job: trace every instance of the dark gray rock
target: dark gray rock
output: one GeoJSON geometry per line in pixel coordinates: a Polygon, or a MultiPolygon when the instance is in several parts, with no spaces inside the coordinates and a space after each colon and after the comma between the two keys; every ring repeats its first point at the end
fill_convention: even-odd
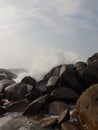
{"type": "Polygon", "coordinates": [[[33,101],[26,109],[23,113],[23,115],[33,115],[37,114],[40,109],[47,103],[49,99],[49,95],[46,95],[42,96],[33,101]]]}
{"type": "Polygon", "coordinates": [[[51,92],[51,96],[56,99],[59,99],[67,101],[65,102],[70,102],[71,103],[75,101],[76,101],[79,96],[80,95],[76,93],[73,89],[65,87],[61,87],[57,89],[55,89],[51,92]]]}
{"type": "Polygon", "coordinates": [[[26,94],[32,90],[33,86],[32,85],[28,85],[23,83],[18,83],[14,84],[5,88],[5,94],[8,100],[11,101],[15,101],[24,99],[26,94]]]}
{"type": "Polygon", "coordinates": [[[49,114],[53,115],[57,115],[61,114],[64,110],[68,109],[68,105],[65,103],[61,101],[54,101],[50,103],[49,110],[49,114]]]}
{"type": "Polygon", "coordinates": [[[33,78],[29,76],[27,76],[25,77],[20,81],[26,84],[29,84],[35,87],[36,85],[36,80],[33,78]]]}
{"type": "Polygon", "coordinates": [[[15,81],[7,79],[4,79],[0,81],[0,92],[5,93],[5,88],[15,83],[15,81]]]}

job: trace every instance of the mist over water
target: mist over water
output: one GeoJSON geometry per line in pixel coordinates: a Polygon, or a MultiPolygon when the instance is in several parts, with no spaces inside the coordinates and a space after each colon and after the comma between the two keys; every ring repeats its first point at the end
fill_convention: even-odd
{"type": "Polygon", "coordinates": [[[46,50],[40,51],[34,54],[36,55],[33,55],[32,60],[30,62],[29,67],[28,65],[25,72],[19,73],[18,78],[17,77],[16,81],[20,81],[23,77],[27,76],[31,76],[37,80],[38,80],[42,79],[45,74],[54,67],[61,64],[69,64],[74,63],[78,61],[79,61],[80,58],[79,55],[73,52],[69,52],[65,53],[63,51],[54,49],[50,49],[52,50],[46,50]]]}

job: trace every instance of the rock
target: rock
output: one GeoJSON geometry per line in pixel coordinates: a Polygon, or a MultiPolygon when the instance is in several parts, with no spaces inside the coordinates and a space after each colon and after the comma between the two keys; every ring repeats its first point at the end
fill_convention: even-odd
{"type": "Polygon", "coordinates": [[[58,76],[51,76],[48,81],[46,87],[52,86],[56,87],[55,86],[59,78],[58,76]]]}
{"type": "Polygon", "coordinates": [[[65,122],[61,124],[61,126],[62,130],[82,130],[80,126],[71,122],[65,122]]]}
{"type": "Polygon", "coordinates": [[[57,82],[59,78],[56,76],[52,76],[48,79],[45,79],[40,81],[37,86],[37,90],[41,93],[45,93],[43,94],[51,92],[55,87],[57,82]]]}
{"type": "Polygon", "coordinates": [[[27,107],[27,106],[31,103],[26,101],[26,100],[20,100],[22,101],[17,101],[13,103],[10,103],[10,104],[7,108],[8,111],[11,112],[23,112],[27,107]]]}
{"type": "Polygon", "coordinates": [[[98,130],[98,84],[95,84],[91,86],[84,92],[82,94],[78,100],[77,103],[77,108],[78,116],[80,120],[80,122],[81,120],[83,124],[87,124],[85,125],[87,126],[89,130],[98,130]]]}
{"type": "Polygon", "coordinates": [[[2,106],[2,108],[0,105],[0,116],[6,113],[6,108],[2,106]]]}
{"type": "Polygon", "coordinates": [[[67,65],[65,70],[61,76],[62,81],[63,79],[63,84],[65,81],[65,86],[67,83],[68,87],[69,87],[73,89],[75,91],[79,93],[79,94],[83,92],[84,88],[84,86],[82,86],[81,82],[79,80],[75,71],[74,65],[67,65]]]}
{"type": "Polygon", "coordinates": [[[39,96],[40,98],[40,94],[35,90],[32,91],[26,94],[25,98],[29,100],[30,101],[32,101],[38,98],[39,96]]]}
{"type": "Polygon", "coordinates": [[[71,118],[70,117],[69,109],[65,109],[59,116],[57,119],[58,121],[58,123],[63,123],[61,122],[67,121],[71,118]]]}
{"type": "Polygon", "coordinates": [[[3,98],[4,99],[7,97],[2,93],[0,93],[0,102],[3,98]]]}
{"type": "Polygon", "coordinates": [[[87,63],[90,65],[92,65],[96,63],[97,61],[98,63],[98,53],[93,54],[91,57],[90,56],[87,60],[87,63]]]}
{"type": "Polygon", "coordinates": [[[0,69],[0,80],[5,79],[12,79],[17,78],[17,75],[9,71],[4,69],[0,69]]]}
{"type": "Polygon", "coordinates": [[[68,109],[68,108],[67,104],[61,101],[52,101],[54,102],[50,103],[49,110],[49,114],[53,115],[57,115],[61,114],[64,110],[68,109]]]}
{"type": "Polygon", "coordinates": [[[20,81],[26,84],[29,84],[35,87],[36,85],[36,80],[33,78],[29,76],[27,76],[25,77],[20,81]]]}
{"type": "Polygon", "coordinates": [[[52,76],[58,76],[56,77],[60,76],[60,69],[62,66],[63,65],[58,65],[60,66],[57,66],[52,69],[45,75],[43,79],[48,79],[52,76]]]}
{"type": "Polygon", "coordinates": [[[42,96],[33,101],[26,109],[23,113],[23,115],[30,115],[28,116],[33,115],[37,114],[38,111],[47,103],[49,99],[49,95],[45,95],[43,96],[42,96]]]}
{"type": "Polygon", "coordinates": [[[41,120],[40,123],[41,126],[43,127],[47,127],[52,126],[57,122],[57,118],[49,117],[51,118],[46,118],[41,120]]]}
{"type": "Polygon", "coordinates": [[[89,87],[89,86],[93,84],[98,83],[98,53],[97,53],[92,56],[93,57],[88,58],[87,62],[89,63],[87,64],[83,62],[77,62],[75,65],[77,73],[80,78],[82,82],[86,87],[85,89],[89,87]]]}
{"type": "Polygon", "coordinates": [[[7,79],[4,79],[0,81],[0,92],[5,93],[5,88],[15,83],[15,81],[7,79]]]}
{"type": "Polygon", "coordinates": [[[32,90],[33,86],[32,85],[28,85],[23,83],[17,83],[15,84],[14,84],[5,88],[5,94],[9,101],[16,101],[24,99],[26,94],[32,90]]]}
{"type": "Polygon", "coordinates": [[[57,89],[55,89],[51,92],[51,96],[55,98],[56,99],[63,99],[67,102],[71,102],[69,103],[76,101],[76,100],[79,96],[80,95],[76,93],[73,89],[65,87],[61,87],[57,89]]]}

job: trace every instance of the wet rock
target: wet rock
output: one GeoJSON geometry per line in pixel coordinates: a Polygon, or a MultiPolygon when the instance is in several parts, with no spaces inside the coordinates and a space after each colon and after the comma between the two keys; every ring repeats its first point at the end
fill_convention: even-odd
{"type": "Polygon", "coordinates": [[[84,92],[82,94],[78,100],[77,103],[77,108],[78,116],[81,122],[87,126],[89,130],[98,130],[98,84],[95,84],[91,86],[84,92]]]}
{"type": "Polygon", "coordinates": [[[29,84],[35,87],[36,85],[36,80],[33,78],[29,76],[27,76],[25,77],[20,81],[26,84],[29,84]]]}
{"type": "Polygon", "coordinates": [[[53,115],[57,115],[61,114],[64,110],[68,109],[68,108],[67,104],[61,101],[52,101],[54,102],[50,103],[49,110],[49,114],[53,115]]]}
{"type": "Polygon", "coordinates": [[[57,119],[58,121],[58,123],[63,123],[61,122],[67,121],[71,118],[70,117],[69,109],[64,110],[62,113],[61,113],[57,119]]]}
{"type": "Polygon", "coordinates": [[[15,83],[15,81],[7,79],[4,79],[0,81],[0,92],[5,93],[5,88],[15,83]]]}
{"type": "Polygon", "coordinates": [[[83,62],[77,62],[75,65],[77,73],[80,78],[82,82],[85,86],[86,88],[85,89],[89,87],[89,86],[93,84],[98,83],[98,56],[97,58],[98,53],[97,53],[92,56],[93,57],[88,58],[87,62],[89,63],[87,64],[83,62]]]}
{"type": "Polygon", "coordinates": [[[27,107],[27,106],[31,103],[26,101],[26,100],[20,100],[22,101],[17,101],[13,103],[10,103],[10,105],[8,105],[7,110],[10,112],[23,112],[27,107]]]}
{"type": "Polygon", "coordinates": [[[51,118],[46,118],[40,121],[40,125],[43,127],[47,127],[52,126],[57,122],[57,118],[49,117],[51,118]]]}
{"type": "Polygon", "coordinates": [[[58,76],[52,76],[48,79],[45,79],[40,81],[37,86],[37,90],[41,93],[48,93],[52,91],[55,87],[58,80],[59,79],[58,76]]]}
{"type": "Polygon", "coordinates": [[[59,78],[58,76],[51,76],[48,81],[46,87],[53,86],[55,86],[59,78]]]}
{"type": "Polygon", "coordinates": [[[6,113],[6,108],[2,106],[2,108],[0,105],[0,116],[6,113]]]}
{"type": "Polygon", "coordinates": [[[83,87],[81,83],[79,80],[75,71],[74,65],[67,65],[65,70],[61,76],[61,78],[63,81],[64,83],[65,81],[65,85],[68,84],[68,86],[74,90],[75,91],[79,93],[82,93],[84,89],[84,85],[83,87]]]}
{"type": "Polygon", "coordinates": [[[0,69],[0,80],[5,79],[12,79],[17,78],[17,75],[9,71],[4,69],[0,69]]]}
{"type": "Polygon", "coordinates": [[[61,126],[62,130],[82,130],[80,126],[76,124],[69,122],[65,122],[61,124],[61,126]]]}
{"type": "Polygon", "coordinates": [[[92,56],[87,59],[87,63],[90,65],[96,64],[97,61],[98,63],[98,53],[93,54],[92,56]]]}
{"type": "Polygon", "coordinates": [[[52,69],[45,75],[43,79],[48,79],[52,76],[58,76],[56,77],[60,76],[60,69],[62,66],[63,65],[58,65],[60,66],[57,66],[52,69]]]}
{"type": "Polygon", "coordinates": [[[37,114],[38,111],[47,103],[49,99],[49,95],[46,95],[42,96],[33,101],[26,109],[23,113],[23,115],[33,115],[37,114]]]}
{"type": "Polygon", "coordinates": [[[61,87],[57,89],[54,89],[51,94],[51,96],[55,98],[56,99],[63,99],[67,102],[71,102],[70,103],[75,101],[79,96],[80,95],[76,93],[73,89],[65,87],[61,87]]]}
{"type": "Polygon", "coordinates": [[[0,93],[0,102],[3,98],[4,99],[7,97],[2,93],[0,93]]]}
{"type": "Polygon", "coordinates": [[[27,94],[26,94],[25,98],[31,101],[32,101],[38,98],[39,96],[40,98],[40,94],[35,90],[32,91],[27,94]]]}
{"type": "Polygon", "coordinates": [[[32,85],[28,85],[23,83],[18,83],[14,84],[5,88],[5,94],[8,100],[11,101],[15,101],[24,99],[26,94],[32,90],[33,86],[32,85]]]}

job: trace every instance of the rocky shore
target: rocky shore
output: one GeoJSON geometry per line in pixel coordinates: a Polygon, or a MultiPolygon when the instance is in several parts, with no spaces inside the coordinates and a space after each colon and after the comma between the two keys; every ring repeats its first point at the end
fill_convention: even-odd
{"type": "Polygon", "coordinates": [[[0,126],[0,130],[50,130],[98,130],[98,53],[95,53],[95,54],[88,58],[86,63],[85,63],[81,61],[74,64],[62,64],[55,67],[51,70],[38,82],[34,79],[34,77],[27,76],[22,79],[20,83],[16,83],[14,79],[18,76],[6,70],[2,69],[0,69],[0,122],[1,122],[0,126]]]}

